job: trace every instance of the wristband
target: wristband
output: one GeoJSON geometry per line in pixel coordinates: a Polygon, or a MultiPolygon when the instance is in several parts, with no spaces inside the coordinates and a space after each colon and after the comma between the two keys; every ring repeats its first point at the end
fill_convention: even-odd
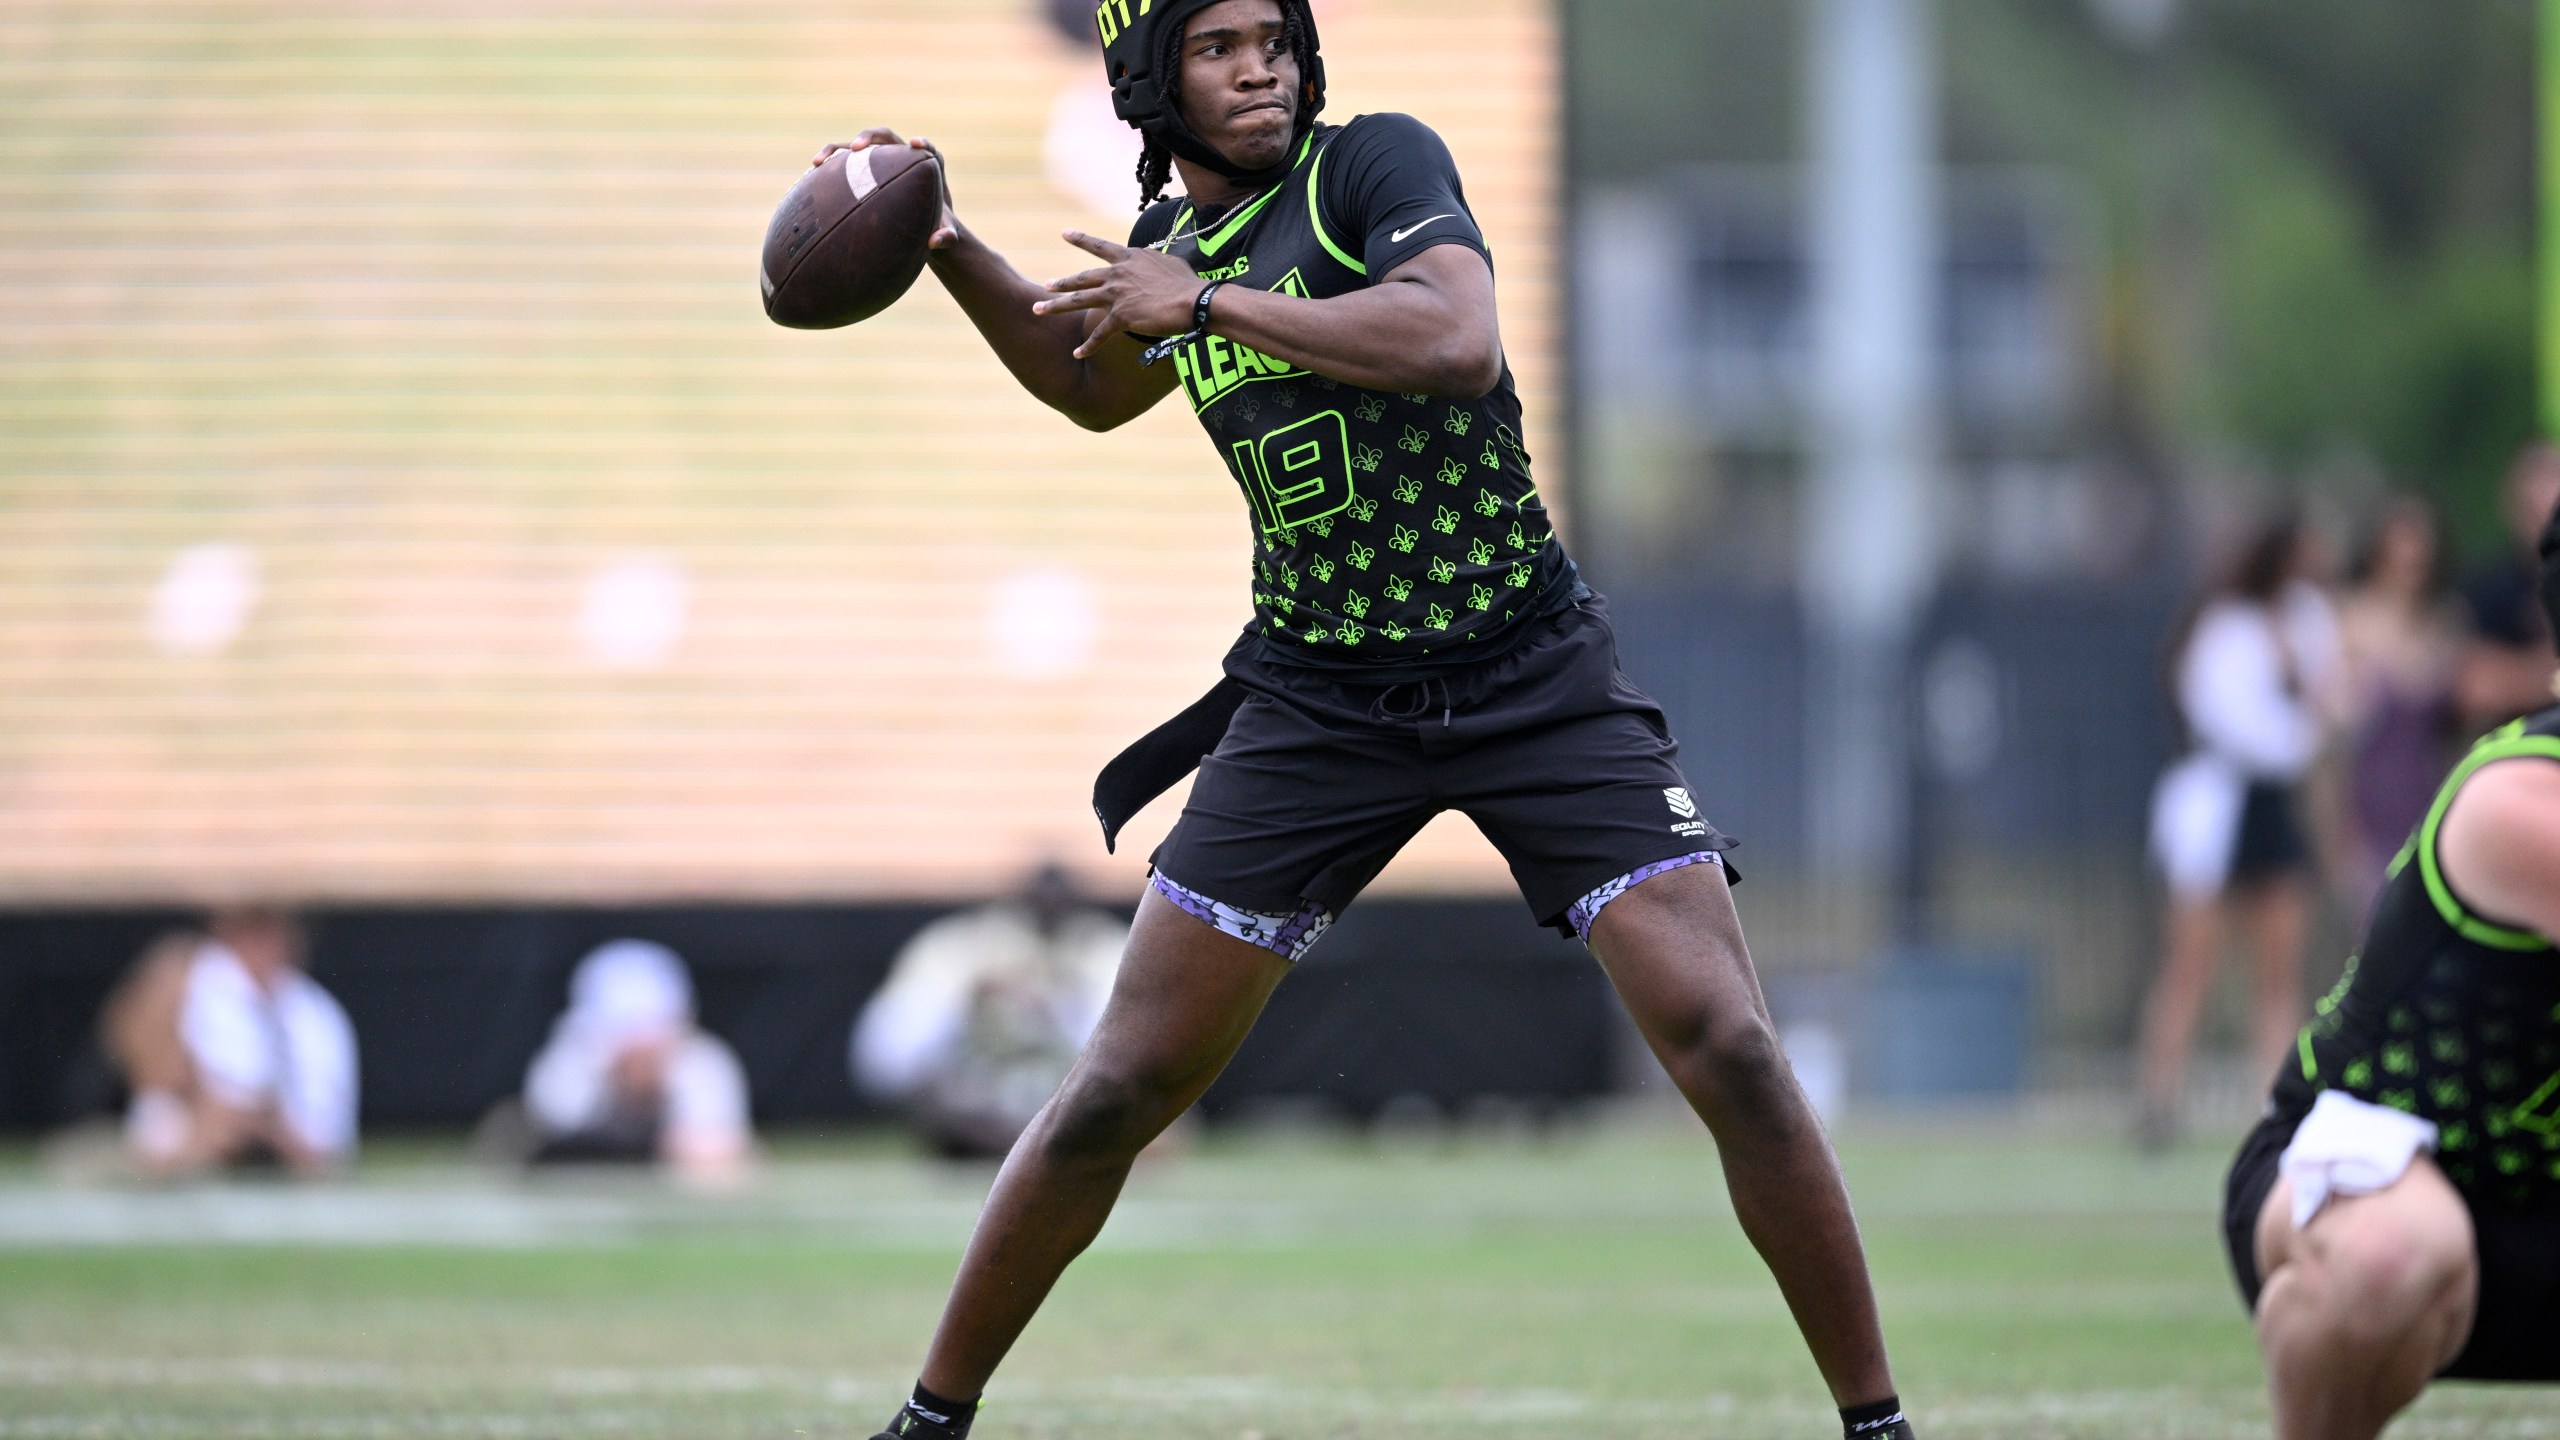
{"type": "Polygon", "coordinates": [[[1186,345],[1201,340],[1206,336],[1210,322],[1212,297],[1228,281],[1221,279],[1207,282],[1194,301],[1191,329],[1187,333],[1157,341],[1142,352],[1140,357],[1142,366],[1151,366],[1186,345]]]}

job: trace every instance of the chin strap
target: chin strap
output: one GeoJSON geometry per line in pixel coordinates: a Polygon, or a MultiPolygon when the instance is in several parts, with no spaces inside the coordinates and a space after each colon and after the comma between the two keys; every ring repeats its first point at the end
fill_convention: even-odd
{"type": "Polygon", "coordinates": [[[1237,165],[1193,133],[1177,118],[1168,116],[1166,122],[1151,128],[1150,133],[1177,157],[1211,170],[1225,178],[1259,188],[1277,182],[1286,172],[1306,134],[1312,129],[1312,121],[1301,120],[1294,129],[1280,164],[1258,169],[1248,169],[1237,165]]]}

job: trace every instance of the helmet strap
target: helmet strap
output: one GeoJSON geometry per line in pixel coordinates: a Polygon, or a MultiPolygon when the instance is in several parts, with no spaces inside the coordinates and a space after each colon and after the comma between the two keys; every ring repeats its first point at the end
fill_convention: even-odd
{"type": "Polygon", "coordinates": [[[1179,67],[1179,26],[1167,37],[1154,67],[1161,98],[1159,115],[1141,128],[1143,133],[1163,144],[1172,154],[1230,180],[1258,185],[1276,183],[1286,172],[1300,145],[1312,128],[1323,101],[1323,70],[1316,52],[1312,14],[1303,0],[1281,0],[1283,10],[1308,40],[1307,52],[1298,59],[1302,69],[1298,111],[1283,159],[1274,166],[1257,169],[1242,168],[1195,134],[1182,118],[1172,79],[1179,67]]]}
{"type": "Polygon", "coordinates": [[[1285,174],[1300,142],[1313,124],[1303,119],[1295,127],[1283,159],[1279,164],[1261,169],[1249,169],[1239,166],[1195,134],[1176,116],[1169,116],[1167,123],[1151,128],[1151,132],[1178,158],[1203,167],[1232,181],[1272,183],[1285,174]]]}

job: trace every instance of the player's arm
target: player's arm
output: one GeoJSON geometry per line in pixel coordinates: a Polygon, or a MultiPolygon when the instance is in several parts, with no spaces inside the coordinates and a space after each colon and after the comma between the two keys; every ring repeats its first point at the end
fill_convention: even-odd
{"type": "Polygon", "coordinates": [[[2448,809],[2438,833],[2438,858],[2448,882],[2466,904],[2489,919],[2526,927],[2560,943],[2560,764],[2537,758],[2518,758],[2487,764],[2465,782],[2448,809]]]}
{"type": "MultiPolygon", "coordinates": [[[[1328,249],[1372,282],[1348,293],[1315,300],[1238,286],[1219,289],[1212,301],[1211,332],[1271,357],[1368,389],[1473,399],[1496,387],[1504,370],[1493,273],[1447,146],[1427,126],[1409,116],[1377,113],[1352,120],[1321,157],[1311,217],[1328,249]]],[[[1090,307],[1105,314],[1095,333],[1179,334],[1189,330],[1201,282],[1178,263],[1169,265],[1087,237],[1069,238],[1110,265],[1052,284],[1061,297],[1045,308],[1090,307]]]]}
{"type": "MultiPolygon", "coordinates": [[[[1302,368],[1363,388],[1474,400],[1498,384],[1503,365],[1491,268],[1480,254],[1458,245],[1440,245],[1420,252],[1370,287],[1327,299],[1309,299],[1237,287],[1222,287],[1211,300],[1211,330],[1222,337],[1302,368]]],[[[1080,354],[1094,353],[1130,335],[1170,335],[1188,332],[1203,283],[1184,263],[1167,255],[1130,248],[1075,231],[1066,239],[1107,262],[1106,266],[1052,282],[1040,307],[1044,316],[1096,316],[1080,354]]]]}
{"type": "MultiPolygon", "coordinates": [[[[943,218],[928,242],[928,264],[1008,370],[1032,395],[1089,430],[1108,430],[1135,418],[1170,393],[1177,380],[1170,366],[1151,369],[1139,365],[1140,344],[1126,336],[1107,336],[1092,345],[1088,315],[1039,313],[1034,306],[1046,294],[958,220],[946,187],[943,218]]],[[[817,154],[818,164],[838,149],[861,150],[874,145],[903,144],[933,150],[928,140],[904,140],[888,129],[865,130],[854,142],[830,144],[817,154]]]]}

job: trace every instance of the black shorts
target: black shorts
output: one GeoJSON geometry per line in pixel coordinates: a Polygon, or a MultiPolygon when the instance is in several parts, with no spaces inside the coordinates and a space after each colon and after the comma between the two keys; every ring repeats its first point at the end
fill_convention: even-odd
{"type": "Polygon", "coordinates": [[[1160,878],[1228,907],[1264,915],[1339,914],[1428,820],[1445,809],[1465,813],[1503,855],[1536,919],[1572,936],[1575,902],[1652,865],[1732,847],[1699,812],[1659,707],[1621,674],[1604,601],[1588,592],[1506,652],[1438,678],[1387,685],[1256,660],[1246,646],[1229,655],[1227,673],[1249,692],[1200,770],[1180,820],[1152,857],[1160,878]]]}
{"type": "Polygon", "coordinates": [[[2236,888],[2305,873],[2311,868],[2312,851],[2299,816],[2297,787],[2255,779],[2247,784],[2238,821],[2226,885],[2236,888]]]}
{"type": "MultiPolygon", "coordinates": [[[[2441,1373],[2442,1378],[2538,1382],[2560,1381],[2560,1210],[2511,1208],[2487,1204],[2465,1195],[2472,1220],[2479,1271],[2478,1305],[2472,1333],[2462,1352],[2441,1373]]],[[[2257,1219],[2278,1178],[2278,1163],[2302,1117],[2278,1114],[2263,1119],[2244,1141],[2226,1182],[2223,1224],[2226,1247],[2246,1307],[2253,1315],[2264,1280],[2257,1272],[2254,1244],[2257,1219]]]]}

